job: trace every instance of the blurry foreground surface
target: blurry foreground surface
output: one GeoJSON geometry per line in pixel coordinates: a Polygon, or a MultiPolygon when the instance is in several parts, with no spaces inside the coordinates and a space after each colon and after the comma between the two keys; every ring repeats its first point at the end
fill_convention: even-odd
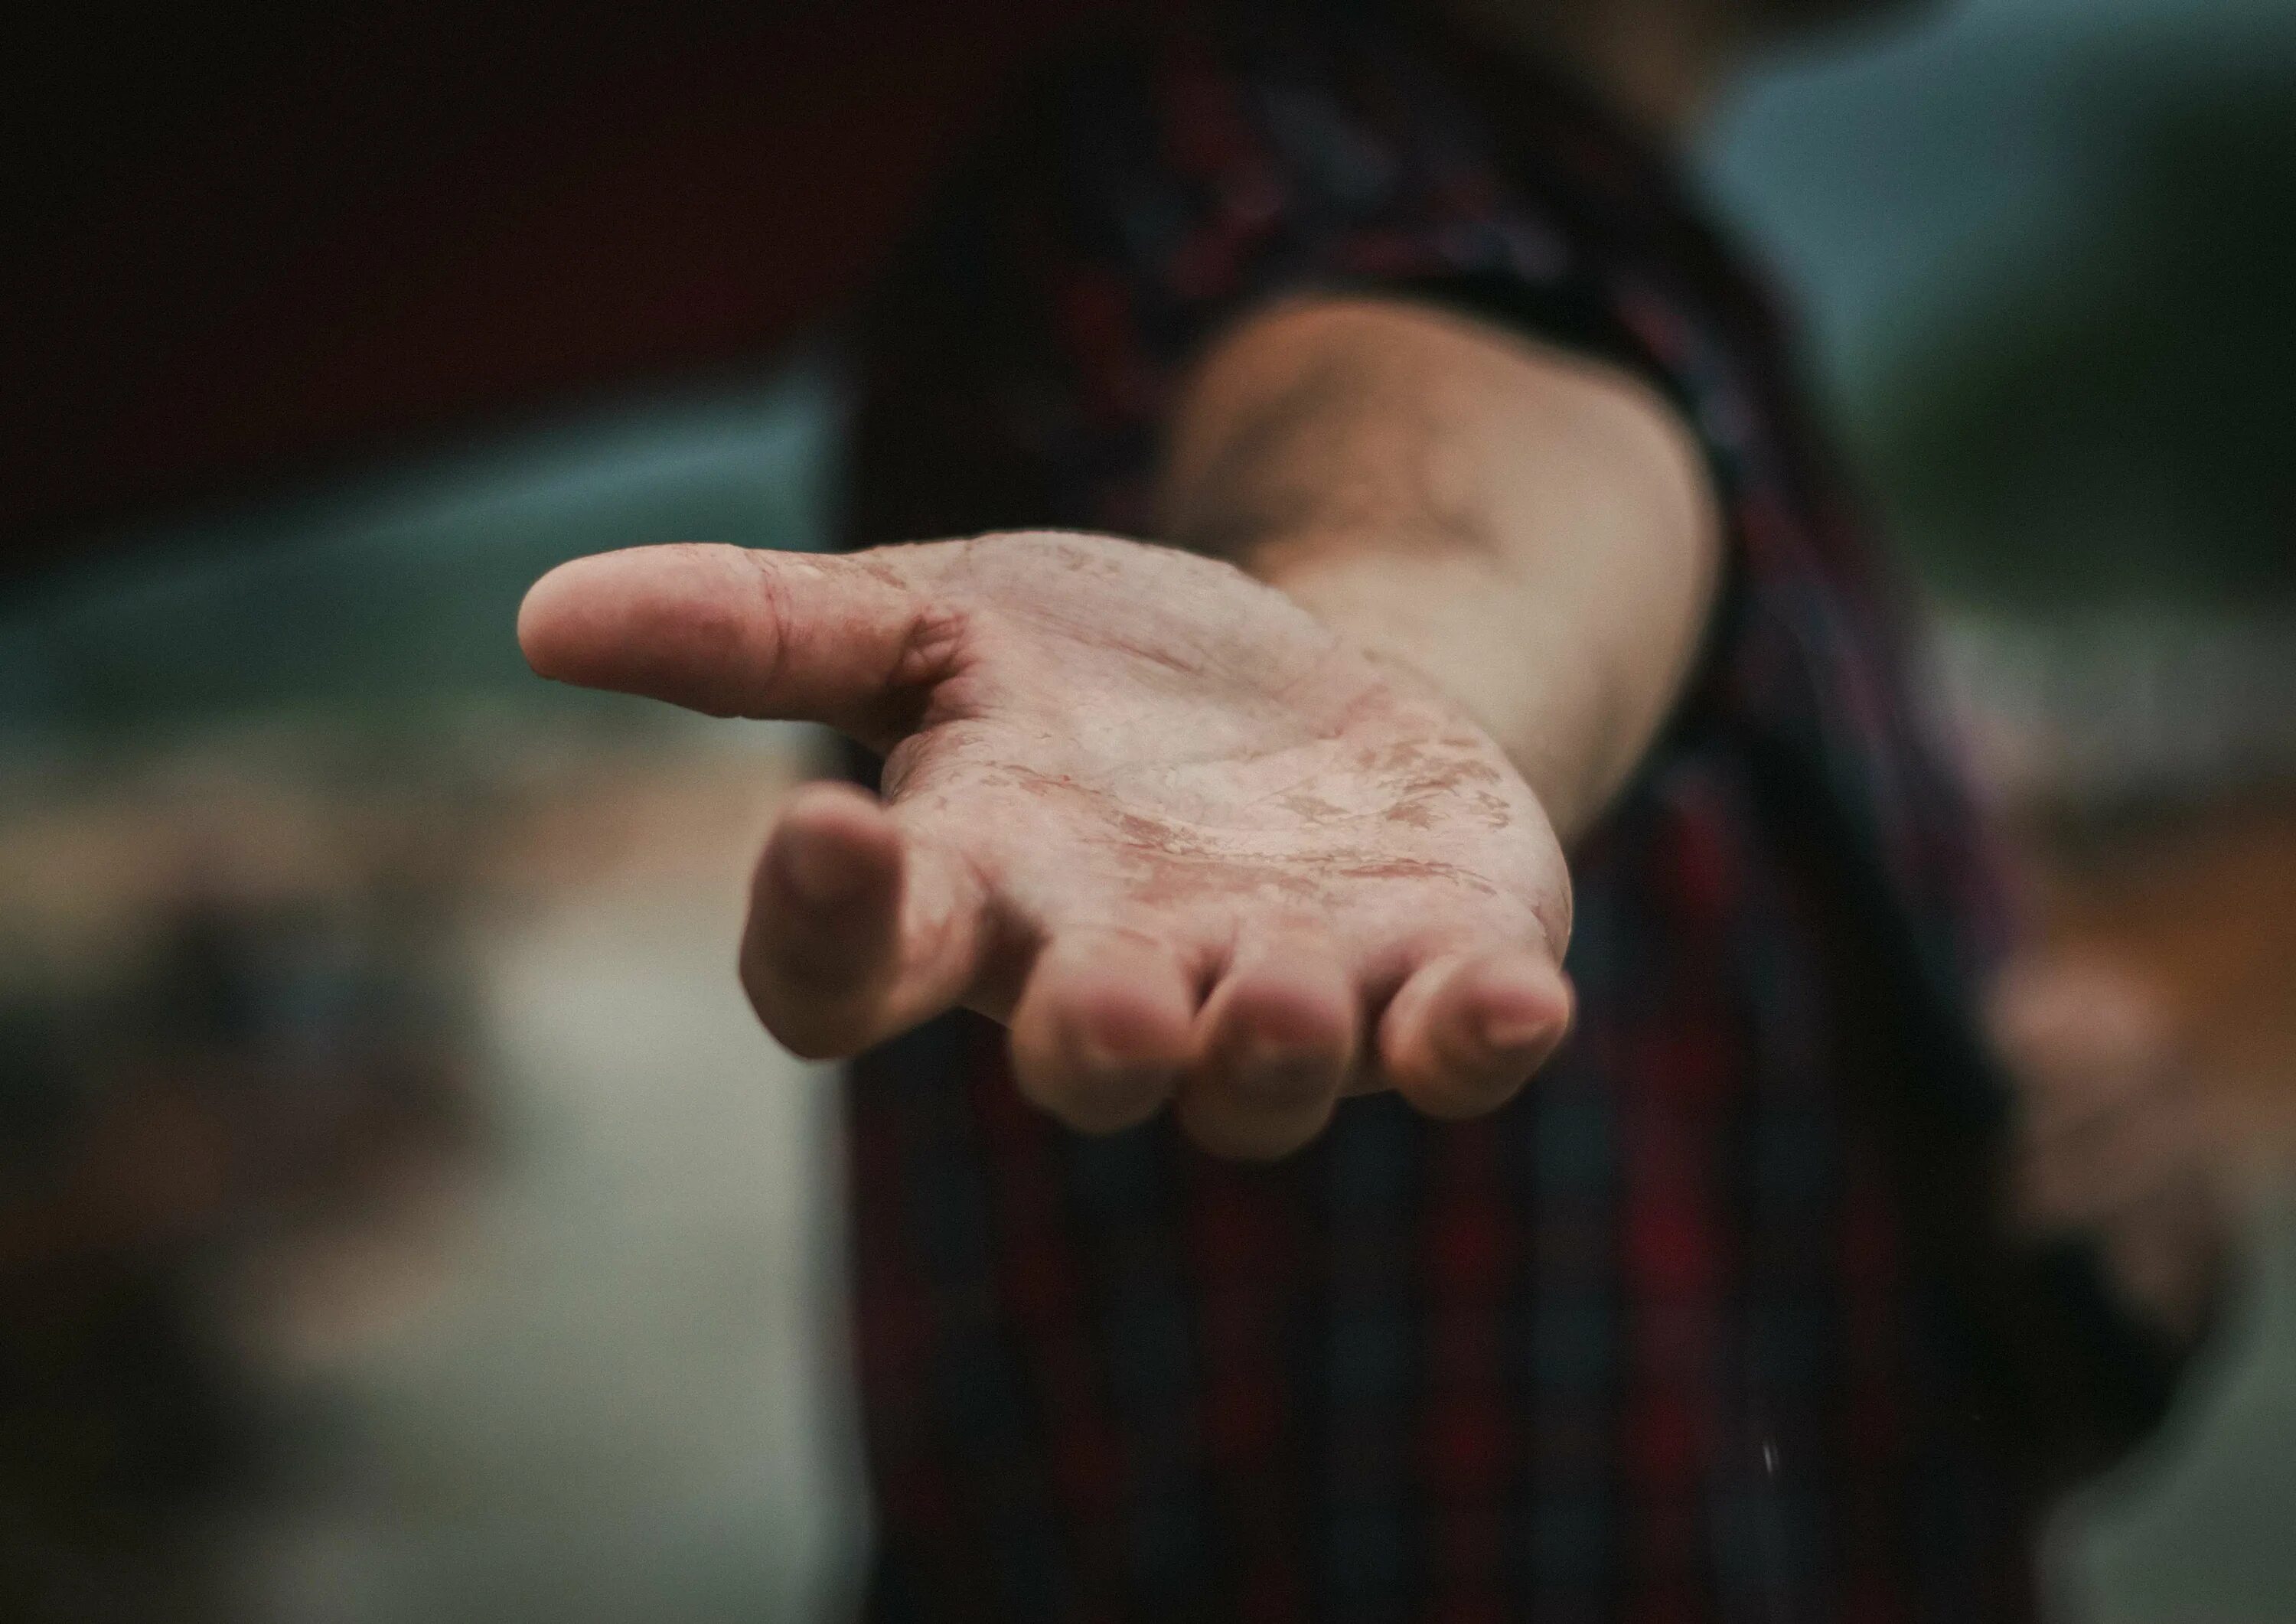
{"type": "Polygon", "coordinates": [[[33,1448],[7,1480],[0,1577],[40,1596],[31,1618],[365,1620],[711,1618],[819,1613],[849,1556],[841,1391],[827,1283],[835,1267],[835,1144],[827,1080],[777,1053],[754,1025],[729,971],[745,864],[770,805],[800,766],[798,739],[562,738],[538,748],[530,731],[494,749],[447,753],[391,785],[337,781],[287,743],[132,767],[6,825],[0,849],[12,949],[76,940],[78,962],[47,988],[53,1157],[20,1144],[5,1214],[9,1431],[33,1448]],[[199,1006],[172,1014],[184,980],[223,984],[199,1006]],[[91,997],[119,1029],[74,1029],[91,997]]]}
{"type": "Polygon", "coordinates": [[[821,748],[795,730],[712,726],[549,688],[523,673],[508,633],[522,586],[562,555],[678,534],[787,545],[817,531],[824,405],[803,375],[628,411],[219,521],[160,561],[53,586],[0,619],[7,685],[0,797],[0,1617],[63,1620],[612,1620],[837,1616],[859,1548],[836,1297],[839,1158],[831,1079],[778,1052],[751,1019],[731,971],[749,862],[771,808],[821,748]]]}

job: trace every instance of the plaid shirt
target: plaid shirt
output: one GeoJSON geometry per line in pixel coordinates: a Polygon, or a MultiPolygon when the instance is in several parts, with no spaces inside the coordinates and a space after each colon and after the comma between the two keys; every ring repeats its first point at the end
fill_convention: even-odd
{"type": "Polygon", "coordinates": [[[1986,1620],[2028,1612],[2030,1493],[1983,1341],[1927,1236],[1934,1215],[1983,1207],[1972,1180],[2004,1109],[1969,1040],[1964,992],[2000,932],[1976,826],[1911,703],[1895,600],[1804,421],[1766,301],[1652,159],[1563,90],[1366,19],[1311,12],[1160,29],[1048,74],[917,241],[863,328],[851,536],[857,544],[1023,526],[1144,530],[1158,426],[1189,357],[1242,308],[1299,288],[1380,289],[1454,304],[1631,369],[1671,398],[1702,442],[1727,516],[1729,577],[1698,675],[1646,767],[1575,858],[1579,1026],[1563,1054],[1506,1109],[1472,1123],[1434,1123],[1382,1095],[1349,1101],[1311,1149],[1267,1168],[1209,1159],[1163,1121],[1103,1139],[1075,1136],[1027,1106],[1008,1083],[1001,1031],[972,1017],[945,1020],[861,1062],[849,1096],[857,1344],[879,1543],[873,1612],[914,1619],[1986,1620]]]}

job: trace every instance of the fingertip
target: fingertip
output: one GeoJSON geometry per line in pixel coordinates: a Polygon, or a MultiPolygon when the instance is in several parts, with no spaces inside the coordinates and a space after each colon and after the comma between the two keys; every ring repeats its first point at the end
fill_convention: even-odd
{"type": "Polygon", "coordinates": [[[1240,1055],[1254,1051],[1322,1060],[1338,1069],[1350,1060],[1355,1042],[1355,1005],[1352,990],[1337,964],[1319,956],[1303,956],[1281,964],[1267,964],[1232,974],[1215,992],[1205,1011],[1210,1051],[1231,1050],[1240,1055]]]}
{"type": "Polygon", "coordinates": [[[1183,1128],[1209,1152],[1234,1159],[1271,1160],[1291,1152],[1314,1138],[1328,1122],[1357,1053],[1359,1004],[1357,990],[1340,965],[1318,942],[1306,941],[1262,950],[1232,970],[1209,999],[1201,1021],[1199,1058],[1182,1091],[1178,1108],[1183,1128]]]}
{"type": "Polygon", "coordinates": [[[1424,1113],[1447,1120],[1482,1115],[1512,1097],[1562,1043],[1573,1016],[1573,997],[1568,981],[1558,968],[1538,956],[1512,952],[1444,960],[1423,967],[1406,981],[1382,1018],[1380,1040],[1382,1067],[1397,1090],[1424,1113]]]}
{"type": "Polygon", "coordinates": [[[1116,1065],[1177,1068],[1185,1058],[1189,1031],[1188,1012],[1173,993],[1176,988],[1136,982],[1109,980],[1076,991],[1072,1029],[1080,1050],[1099,1061],[1116,1065]]]}
{"type": "Polygon", "coordinates": [[[1193,1000],[1177,962],[1140,944],[1056,942],[1040,956],[1013,1016],[1011,1038],[1016,1081],[1030,1100],[1080,1132],[1106,1134],[1136,1125],[1152,1116],[1170,1095],[1187,1056],[1193,1015],[1193,1000]]]}
{"type": "Polygon", "coordinates": [[[824,912],[882,898],[888,913],[897,905],[903,864],[900,832],[882,805],[858,786],[824,783],[805,786],[793,794],[768,839],[762,869],[778,900],[808,912],[824,912]]]}
{"type": "Polygon", "coordinates": [[[744,550],[720,544],[674,543],[610,550],[574,559],[554,567],[527,590],[517,618],[517,636],[529,667],[547,679],[638,693],[717,714],[728,713],[709,691],[716,667],[741,644],[746,636],[744,595],[734,590],[744,550]]]}
{"type": "Polygon", "coordinates": [[[1335,1082],[1332,1087],[1300,1091],[1282,1109],[1256,1109],[1200,1088],[1182,1092],[1176,1108],[1180,1125],[1189,1138],[1208,1153],[1226,1161],[1262,1162],[1277,1161],[1306,1147],[1326,1128],[1334,1114],[1340,1095],[1335,1082]]]}
{"type": "Polygon", "coordinates": [[[741,960],[742,980],[761,1020],[783,1045],[807,1059],[835,1058],[856,1052],[881,1037],[885,999],[898,978],[906,861],[899,831],[873,797],[853,786],[821,783],[798,790],[775,822],[758,864],[741,960]]]}
{"type": "Polygon", "coordinates": [[[1483,961],[1464,972],[1456,992],[1464,1048],[1468,1054],[1532,1055],[1541,1059],[1565,1036],[1573,1016],[1574,997],[1568,978],[1545,959],[1523,958],[1483,961]]]}
{"type": "Polygon", "coordinates": [[[582,558],[555,567],[529,586],[521,601],[516,619],[516,636],[522,655],[534,673],[549,680],[565,680],[569,651],[581,640],[572,635],[582,618],[586,598],[581,567],[591,561],[582,558]]]}

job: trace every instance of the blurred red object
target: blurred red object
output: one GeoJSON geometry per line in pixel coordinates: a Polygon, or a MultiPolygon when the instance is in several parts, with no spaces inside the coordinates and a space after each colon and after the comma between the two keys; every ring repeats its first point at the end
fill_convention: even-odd
{"type": "Polygon", "coordinates": [[[795,5],[491,8],[442,4],[259,10],[239,0],[218,7],[46,7],[15,26],[0,133],[9,206],[0,294],[10,315],[0,356],[0,570],[37,570],[140,515],[322,471],[329,464],[569,398],[761,356],[832,308],[887,247],[920,193],[1026,55],[1091,0],[849,0],[795,5]]]}

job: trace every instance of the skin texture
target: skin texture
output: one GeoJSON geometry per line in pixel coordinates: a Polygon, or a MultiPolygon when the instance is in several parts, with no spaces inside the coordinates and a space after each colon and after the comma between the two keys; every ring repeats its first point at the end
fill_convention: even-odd
{"type": "Polygon", "coordinates": [[[1566,845],[1594,820],[1641,758],[1686,676],[1717,585],[1720,525],[1701,456],[1671,408],[1636,380],[1474,320],[1397,300],[1322,298],[1282,303],[1243,322],[1210,352],[1177,411],[1165,483],[1163,533],[1189,547],[1232,557],[1359,644],[1419,671],[1496,738],[1535,789],[1566,845]]]}
{"type": "MultiPolygon", "coordinates": [[[[544,676],[647,695],[710,713],[825,722],[885,755],[884,800],[824,784],[793,798],[760,856],[742,957],[742,979],[766,1025],[801,1054],[845,1056],[958,1005],[1009,1022],[1020,1086],[1049,1111],[1086,1131],[1124,1128],[1170,1103],[1198,1142],[1226,1155],[1278,1156],[1315,1136],[1343,1091],[1388,1087],[1446,1117],[1491,1109],[1520,1088],[1567,1029],[1570,887],[1562,849],[1596,817],[1647,748],[1693,659],[1718,570],[1718,520],[1700,458],[1673,412],[1635,381],[1475,322],[1391,301],[1313,298],[1252,316],[1212,346],[1171,420],[1161,535],[1231,565],[1120,537],[1033,533],[939,542],[824,560],[702,546],[644,548],[575,562],[537,584],[520,617],[522,646],[544,676]]],[[[2187,1331],[2210,1297],[2222,1226],[2198,1188],[2197,1136],[2147,1129],[2185,1111],[2194,1092],[2174,1058],[2136,1043],[2099,1060],[2095,1011],[2136,995],[2086,983],[2090,1017],[2034,1016],[2072,1002],[2038,966],[1996,998],[2003,1044],[2025,1080],[2027,1226],[2095,1232],[2134,1300],[2187,1331]],[[2118,1181],[2079,1170],[2104,1138],[2123,1148],[2118,1181]]],[[[1529,49],[1562,49],[1660,128],[1678,128],[1773,6],[1460,6],[1529,49]]]]}
{"type": "MultiPolygon", "coordinates": [[[[944,542],[823,561],[697,546],[642,549],[574,562],[538,583],[521,615],[521,642],[544,675],[649,695],[712,713],[824,721],[886,754],[885,800],[825,784],[794,798],[760,857],[741,965],[767,1027],[803,1054],[847,1055],[958,1004],[1009,1022],[1021,1085],[1051,1112],[1086,1130],[1125,1127],[1173,1101],[1186,1129],[1216,1152],[1275,1156],[1314,1136],[1342,1090],[1387,1087],[1445,1116],[1490,1109],[1520,1087],[1568,1026],[1566,843],[1595,819],[1646,749],[1692,662],[1715,586],[1719,529],[1701,461],[1671,411],[1632,381],[1472,322],[1382,300],[1300,299],[1244,321],[1213,347],[1173,416],[1160,535],[1242,570],[1115,537],[1030,534],[944,542]]],[[[2225,1232],[2193,1120],[2197,1093],[2141,988],[2086,968],[2030,960],[1993,992],[1995,1033],[2023,1087],[2019,1190],[2025,1230],[2092,1233],[2132,1302],[2189,1335],[2213,1297],[2225,1232]]],[[[1890,9],[1890,0],[1429,0],[1494,48],[1561,63],[1661,141],[1685,137],[1746,50],[1784,31],[1890,9]]]]}
{"type": "MultiPolygon", "coordinates": [[[[2021,1126],[2014,1153],[2015,1231],[2025,1237],[2079,1234],[2090,1238],[2127,1303],[2174,1339],[2189,1341],[2206,1325],[2225,1278],[2231,1222],[2214,1176],[2209,1135],[2200,1127],[2206,1091],[2167,1030],[2154,988],[2112,967],[2035,955],[2007,971],[1988,995],[1995,1040],[2018,1084],[2021,1126]]],[[[1432,0],[1459,29],[1500,52],[1561,66],[1661,144],[1686,141],[1748,52],[1787,36],[1918,10],[1923,0],[1432,0]]],[[[1416,609],[1424,647],[1450,650],[1455,670],[1472,638],[1427,639],[1426,624],[1471,617],[1469,594],[1446,610],[1416,609]]],[[[1367,619],[1382,599],[1381,582],[1358,581],[1353,607],[1367,619]]],[[[1571,808],[1558,796],[1548,802],[1567,834],[1571,808]]],[[[1515,736],[1501,719],[1492,724],[1502,738],[1515,736]]],[[[1303,601],[1317,601],[1314,586],[1303,582],[1303,601]]],[[[1327,558],[1310,564],[1309,574],[1330,570],[1327,558]]],[[[1411,582],[1396,582],[1407,604],[1411,582]]],[[[1408,620],[1390,606],[1388,621],[1408,620]]],[[[1539,782],[1539,763],[1524,763],[1539,782]]]]}
{"type": "Polygon", "coordinates": [[[704,546],[641,549],[576,562],[537,586],[520,619],[522,646],[542,674],[652,696],[713,714],[818,719],[887,752],[883,803],[848,786],[814,785],[795,798],[767,840],[742,956],[744,982],[768,1028],[801,1054],[848,1054],[959,1003],[1011,1023],[1018,1079],[1031,1097],[1078,1128],[1109,1131],[1143,1120],[1176,1095],[1183,1124],[1209,1148],[1240,1156],[1276,1155],[1319,1130],[1342,1087],[1393,1087],[1439,1115],[1480,1111],[1511,1094],[1563,1034],[1570,997],[1557,964],[1570,923],[1563,859],[1537,800],[1494,742],[1417,681],[1380,665],[1283,596],[1226,564],[1111,537],[1039,533],[980,537],[826,560],[704,546]]]}
{"type": "Polygon", "coordinates": [[[849,1055],[958,1005],[1009,1023],[1020,1086],[1047,1111],[1086,1131],[1131,1126],[1171,1102],[1190,1135],[1226,1155],[1281,1155],[1319,1132],[1342,1091],[1389,1087],[1441,1117],[1486,1111],[1517,1091],[1568,1028],[1569,877],[1548,804],[1581,826],[1639,755],[1688,661],[1713,575],[1713,513],[1685,439],[1654,399],[1622,381],[1458,319],[1375,301],[1324,300],[1249,320],[1217,345],[1177,413],[1168,494],[1174,532],[1285,583],[1282,592],[1229,563],[1117,537],[1032,532],[913,545],[828,559],[705,546],[644,548],[575,562],[537,584],[521,613],[520,640],[537,672],[721,714],[825,722],[885,756],[882,802],[847,786],[815,785],[791,801],[760,857],[742,964],[746,988],[768,1029],[800,1054],[849,1055]]]}

